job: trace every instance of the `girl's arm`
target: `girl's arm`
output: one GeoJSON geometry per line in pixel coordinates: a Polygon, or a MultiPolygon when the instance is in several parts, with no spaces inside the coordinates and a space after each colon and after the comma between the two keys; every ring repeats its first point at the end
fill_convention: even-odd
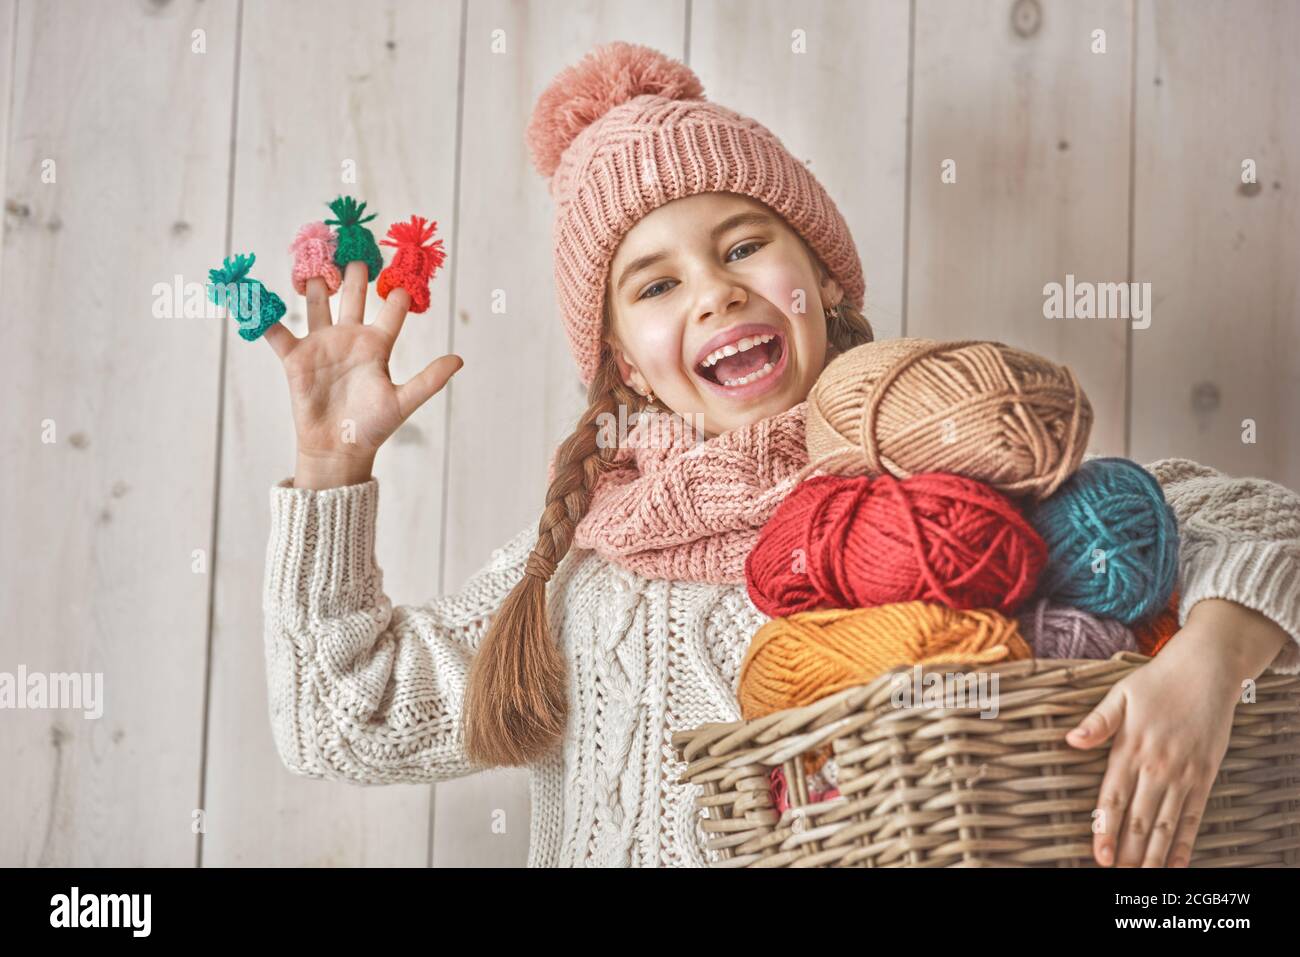
{"type": "Polygon", "coordinates": [[[1177,518],[1179,534],[1179,625],[1186,626],[1192,607],[1205,599],[1225,599],[1259,613],[1277,624],[1289,637],[1267,669],[1288,674],[1300,673],[1300,494],[1277,483],[1258,478],[1234,478],[1208,466],[1184,458],[1165,458],[1143,466],[1156,477],[1177,518]]]}
{"type": "Polygon", "coordinates": [[[271,722],[278,753],[288,769],[303,776],[367,784],[436,782],[472,773],[463,748],[461,712],[471,660],[495,613],[519,579],[536,537],[535,521],[515,536],[455,594],[420,605],[393,605],[385,591],[374,548],[379,483],[373,478],[357,484],[325,489],[294,488],[288,479],[270,489],[271,523],[264,582],[265,645],[271,722]]]}
{"type": "Polygon", "coordinates": [[[1102,866],[1187,866],[1217,772],[1227,749],[1235,710],[1244,682],[1265,670],[1300,673],[1300,496],[1279,484],[1256,478],[1234,478],[1190,460],[1169,458],[1144,466],[1158,479],[1177,518],[1180,537],[1180,630],[1154,660],[1117,682],[1066,739],[1072,746],[1090,750],[1112,740],[1094,822],[1093,854],[1102,866]]]}
{"type": "Polygon", "coordinates": [[[404,384],[392,381],[388,363],[411,304],[406,288],[392,288],[373,322],[365,323],[368,265],[359,259],[347,264],[340,289],[338,321],[334,321],[325,277],[306,279],[308,334],[300,338],[278,323],[264,333],[285,370],[297,438],[297,473],[271,489],[271,523],[264,582],[265,647],[271,720],[278,753],[289,769],[303,775],[366,784],[439,781],[472,772],[462,748],[460,715],[470,661],[491,619],[523,572],[528,542],[522,532],[457,594],[417,606],[394,606],[384,591],[374,549],[378,483],[370,475],[378,449],[414,411],[441,389],[462,364],[458,355],[441,356],[404,384]]]}

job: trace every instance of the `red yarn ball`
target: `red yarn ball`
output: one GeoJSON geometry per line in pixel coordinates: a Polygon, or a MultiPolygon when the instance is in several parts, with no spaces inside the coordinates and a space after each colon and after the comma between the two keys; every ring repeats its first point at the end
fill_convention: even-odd
{"type": "Polygon", "coordinates": [[[1047,558],[1045,542],[1011,500],[984,483],[950,473],[934,471],[899,480],[888,474],[877,477],[816,476],[798,484],[765,524],[745,566],[748,594],[756,607],[774,619],[819,607],[860,608],[918,600],[936,601],[954,609],[992,608],[1009,615],[1032,596],[1047,558]]]}

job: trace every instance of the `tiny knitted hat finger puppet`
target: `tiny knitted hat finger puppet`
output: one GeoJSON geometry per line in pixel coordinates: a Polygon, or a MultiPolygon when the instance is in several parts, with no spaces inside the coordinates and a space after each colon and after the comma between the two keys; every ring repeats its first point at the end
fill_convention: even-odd
{"type": "Polygon", "coordinates": [[[326,283],[329,294],[333,295],[339,288],[342,278],[341,273],[334,260],[338,242],[336,234],[321,220],[303,224],[288,250],[294,255],[292,278],[294,289],[300,295],[306,295],[306,284],[309,279],[320,278],[326,283]]]}
{"type": "Polygon", "coordinates": [[[410,297],[411,305],[409,312],[422,313],[428,309],[430,302],[429,284],[435,270],[443,264],[445,257],[441,238],[426,245],[436,232],[437,221],[427,221],[422,217],[412,215],[411,221],[391,224],[386,239],[379,244],[394,247],[396,251],[391,262],[378,276],[377,291],[381,298],[386,299],[393,288],[404,288],[410,297]]]}
{"type": "Polygon", "coordinates": [[[340,270],[344,270],[349,262],[362,261],[368,266],[368,281],[374,281],[383,269],[382,255],[371,231],[362,224],[376,218],[377,214],[362,216],[367,203],[359,203],[351,197],[340,196],[328,204],[337,218],[323,221],[328,225],[337,225],[337,245],[334,260],[340,270]]]}
{"type": "Polygon", "coordinates": [[[209,270],[208,293],[213,302],[226,308],[229,313],[237,319],[241,338],[251,342],[262,336],[267,329],[281,319],[287,310],[283,300],[258,280],[247,275],[256,258],[254,253],[246,256],[241,254],[226,258],[220,268],[209,270]]]}

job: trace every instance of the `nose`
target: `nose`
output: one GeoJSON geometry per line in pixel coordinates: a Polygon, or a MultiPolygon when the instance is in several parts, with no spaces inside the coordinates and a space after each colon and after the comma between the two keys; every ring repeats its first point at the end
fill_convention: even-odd
{"type": "Polygon", "coordinates": [[[699,322],[706,322],[712,318],[726,313],[734,306],[742,306],[747,300],[747,294],[744,288],[723,270],[716,269],[709,273],[706,273],[700,281],[700,296],[696,311],[699,322]]]}

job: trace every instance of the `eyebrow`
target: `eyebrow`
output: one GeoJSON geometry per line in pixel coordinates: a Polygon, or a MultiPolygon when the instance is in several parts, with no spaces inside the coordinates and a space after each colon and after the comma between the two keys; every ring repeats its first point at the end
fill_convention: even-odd
{"type": "MultiPolygon", "coordinates": [[[[710,231],[710,239],[715,242],[720,236],[733,229],[742,226],[771,226],[774,221],[770,214],[754,211],[746,211],[730,216],[719,223],[710,231]]],[[[617,290],[621,292],[625,284],[636,274],[666,258],[668,253],[665,249],[639,257],[626,265],[617,286],[617,290]]]]}

